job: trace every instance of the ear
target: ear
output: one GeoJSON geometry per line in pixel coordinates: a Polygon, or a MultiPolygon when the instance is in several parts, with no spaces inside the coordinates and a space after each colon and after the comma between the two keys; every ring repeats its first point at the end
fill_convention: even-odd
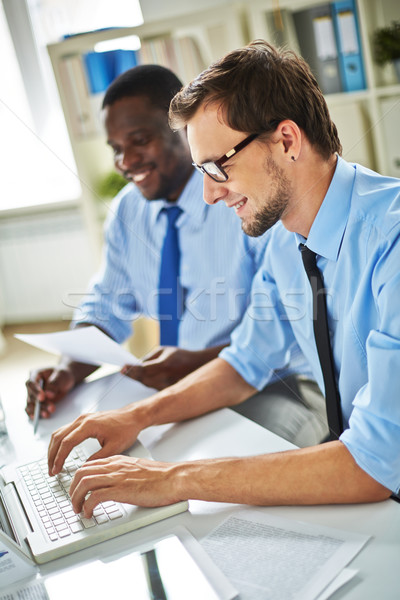
{"type": "Polygon", "coordinates": [[[281,145],[284,158],[291,162],[296,161],[300,154],[302,137],[300,128],[298,126],[293,120],[284,120],[279,123],[275,133],[278,134],[278,141],[281,145]]]}

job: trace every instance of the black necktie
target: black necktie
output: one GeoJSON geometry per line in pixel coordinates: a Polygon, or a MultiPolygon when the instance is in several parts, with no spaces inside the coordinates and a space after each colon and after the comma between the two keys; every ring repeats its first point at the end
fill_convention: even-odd
{"type": "Polygon", "coordinates": [[[179,321],[182,312],[183,292],[180,282],[179,274],[180,270],[180,252],[178,234],[176,222],[182,211],[178,206],[173,206],[165,210],[168,220],[167,228],[162,250],[159,285],[159,308],[160,330],[160,345],[168,345],[177,346],[179,321]]]}
{"type": "Polygon", "coordinates": [[[338,439],[343,430],[342,417],[339,392],[338,392],[334,370],[334,366],[328,326],[325,290],[321,274],[316,263],[316,254],[304,245],[301,245],[301,251],[303,263],[312,289],[313,299],[313,321],[314,333],[316,344],[324,381],[327,416],[331,440],[338,439]]]}

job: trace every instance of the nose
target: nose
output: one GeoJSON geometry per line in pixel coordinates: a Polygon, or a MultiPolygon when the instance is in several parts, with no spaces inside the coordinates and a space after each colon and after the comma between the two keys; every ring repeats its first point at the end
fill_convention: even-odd
{"type": "Polygon", "coordinates": [[[223,182],[217,182],[212,179],[207,175],[204,175],[203,186],[203,198],[206,203],[210,205],[215,204],[226,197],[228,193],[228,189],[223,182]]]}

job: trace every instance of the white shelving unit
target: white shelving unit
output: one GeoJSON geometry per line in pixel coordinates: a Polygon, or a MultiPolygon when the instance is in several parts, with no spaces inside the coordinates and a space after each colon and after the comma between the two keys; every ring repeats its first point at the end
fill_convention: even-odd
{"type": "MultiPolygon", "coordinates": [[[[343,146],[343,155],[348,160],[362,163],[384,174],[396,176],[400,176],[400,147],[398,143],[400,136],[400,85],[397,81],[394,69],[390,64],[384,68],[377,66],[373,59],[372,40],[374,30],[400,18],[400,5],[398,0],[357,0],[358,17],[364,65],[367,83],[367,89],[355,92],[347,92],[325,95],[333,119],[337,126],[343,146]]],[[[280,0],[279,4],[274,0],[252,0],[246,4],[246,13],[249,25],[249,34],[252,39],[261,38],[277,44],[285,44],[299,53],[299,42],[294,23],[293,16],[295,12],[329,3],[318,0],[280,0]]]]}
{"type": "MultiPolygon", "coordinates": [[[[262,38],[277,44],[284,44],[299,52],[299,44],[293,17],[294,12],[325,4],[319,0],[266,0],[219,2],[212,10],[200,11],[146,23],[138,27],[96,32],[76,36],[49,46],[49,52],[83,189],[83,201],[89,223],[96,223],[95,189],[98,179],[113,168],[111,154],[106,146],[103,132],[99,129],[85,136],[77,136],[68,111],[68,96],[71,92],[62,81],[60,66],[65,57],[78,56],[93,49],[97,42],[135,34],[144,43],[162,39],[178,40],[186,37],[194,41],[199,51],[198,72],[230,50],[248,43],[251,39],[262,38]]],[[[371,43],[373,31],[378,27],[400,18],[400,6],[398,0],[357,0],[359,24],[367,86],[366,90],[326,95],[331,114],[338,128],[346,159],[364,164],[384,174],[400,175],[400,150],[396,141],[400,138],[400,84],[396,82],[394,69],[390,66],[383,69],[374,64],[371,43]]],[[[197,73],[178,73],[185,82],[197,73]]]]}

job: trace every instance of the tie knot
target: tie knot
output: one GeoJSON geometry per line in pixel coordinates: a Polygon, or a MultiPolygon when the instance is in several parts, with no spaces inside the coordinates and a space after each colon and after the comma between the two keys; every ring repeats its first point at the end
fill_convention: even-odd
{"type": "Polygon", "coordinates": [[[301,254],[305,270],[308,273],[316,269],[317,268],[316,261],[316,253],[311,250],[306,246],[303,244],[301,244],[301,254]]]}
{"type": "Polygon", "coordinates": [[[173,206],[165,209],[167,215],[168,223],[169,227],[173,227],[182,211],[182,209],[177,206],[173,206]]]}

